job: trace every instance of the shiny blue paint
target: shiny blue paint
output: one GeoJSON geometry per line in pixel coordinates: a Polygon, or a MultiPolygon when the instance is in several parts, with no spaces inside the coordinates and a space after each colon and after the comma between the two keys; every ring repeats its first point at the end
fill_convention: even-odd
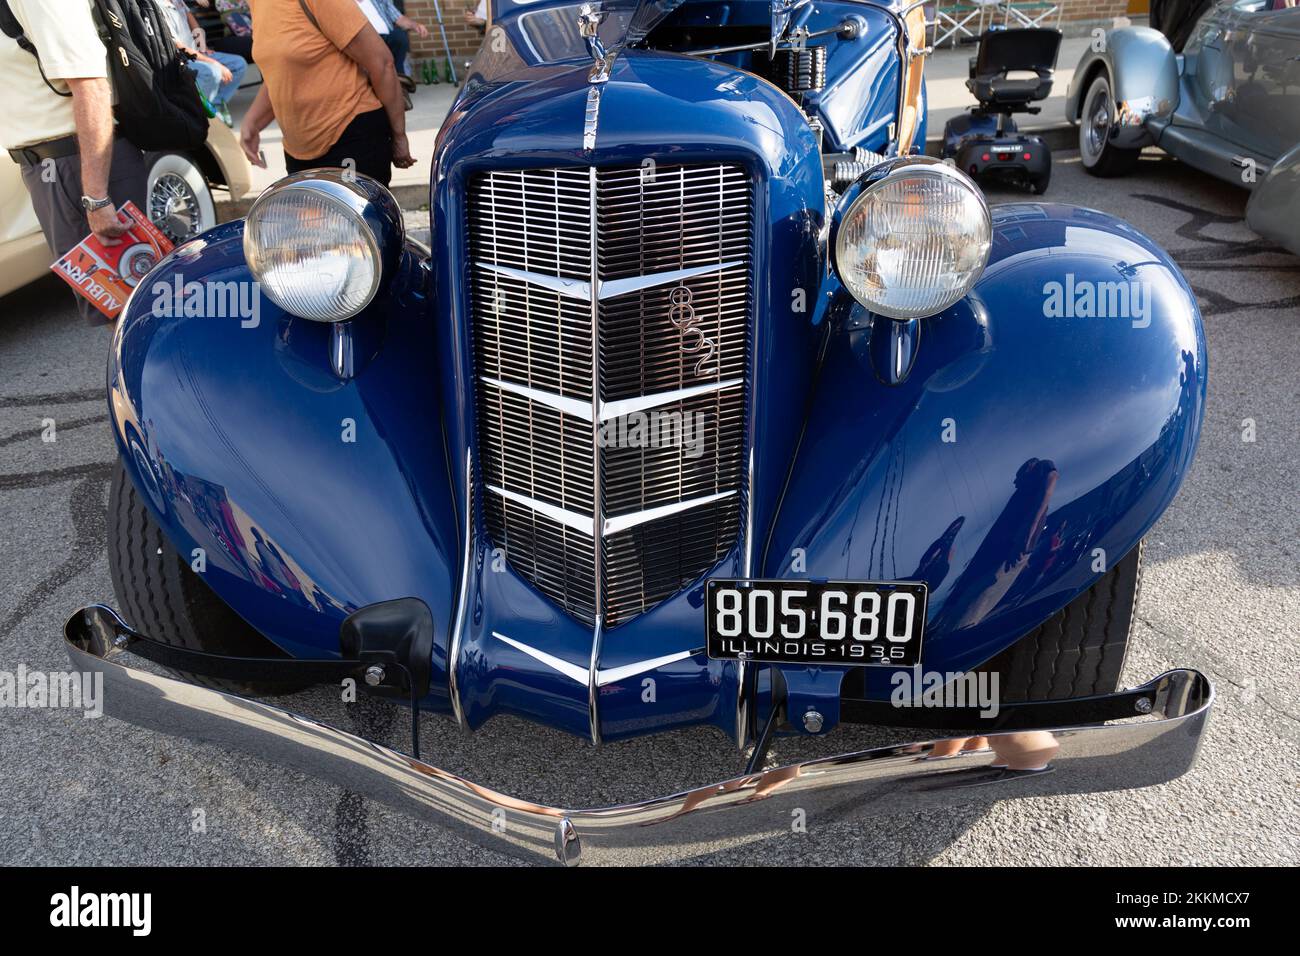
{"type": "MultiPolygon", "coordinates": [[[[851,39],[832,34],[814,38],[810,44],[828,47],[827,83],[824,90],[803,95],[824,124],[827,150],[844,151],[860,146],[882,153],[889,145],[888,127],[897,120],[899,69],[899,22],[893,11],[901,11],[903,4],[825,1],[800,3],[787,19],[814,33],[832,29],[850,18],[858,27],[857,35],[851,39]]],[[[582,4],[570,1],[517,4],[506,1],[495,4],[494,31],[499,30],[504,43],[487,42],[472,65],[467,92],[483,81],[494,83],[501,79],[521,79],[520,70],[575,60],[589,65],[583,41],[571,27],[582,4]]],[[[684,24],[759,28],[771,22],[770,5],[766,0],[704,0],[680,4],[660,0],[653,15],[637,19],[633,0],[605,0],[607,18],[599,33],[607,49],[620,48],[631,30],[650,28],[650,45],[655,47],[656,31],[684,24]]],[[[745,51],[719,55],[716,60],[747,71],[756,68],[755,55],[745,51]]],[[[924,120],[914,142],[924,143],[924,120]]]]}
{"type": "MultiPolygon", "coordinates": [[[[551,60],[517,52],[535,47],[550,7],[530,4],[497,24],[510,40],[500,52],[485,46],[437,141],[431,188],[432,259],[404,253],[390,286],[352,325],[363,354],[355,379],[340,381],[329,368],[326,327],[286,316],[265,300],[257,328],[200,316],[159,319],[139,294],[119,326],[109,370],[112,416],[128,468],[177,550],[206,549],[209,583],[238,613],[290,653],[309,658],[337,654],[339,621],[355,607],[405,595],[423,598],[437,627],[430,706],[447,711],[452,670],[468,727],[507,712],[590,737],[591,688],[566,672],[592,665],[593,632],[555,608],[490,549],[473,483],[475,445],[462,200],[466,178],[484,168],[729,161],[748,170],[756,201],[754,374],[749,406],[754,483],[745,503],[753,529],[718,566],[662,605],[602,635],[598,672],[685,651],[690,657],[597,686],[598,738],[608,741],[700,722],[734,734],[740,690],[736,665],[703,658],[703,581],[711,575],[791,576],[791,549],[803,548],[809,577],[921,578],[932,586],[924,666],[949,671],[982,663],[1092,583],[1090,548],[1104,547],[1112,563],[1135,544],[1171,499],[1191,459],[1204,405],[1205,355],[1194,298],[1168,258],[1135,229],[1096,212],[1033,203],[999,209],[990,267],[970,296],[936,317],[905,325],[871,316],[846,295],[826,260],[822,176],[814,136],[793,100],[735,65],[640,48],[622,49],[603,92],[594,151],[581,144],[590,62],[575,35],[550,36],[551,60]],[[1043,286],[1069,272],[1081,279],[1139,278],[1152,292],[1150,324],[1139,330],[1119,320],[1046,319],[1041,308],[1043,286]],[[467,523],[470,535],[463,634],[451,658],[467,523]],[[955,419],[958,442],[941,442],[942,419],[955,419]],[[344,418],[356,421],[357,442],[340,441],[344,418]],[[899,353],[910,367],[889,371],[899,353]]],[[[239,223],[220,227],[179,249],[148,281],[247,281],[239,223]]],[[[841,670],[784,668],[784,685],[834,724],[841,670]]],[[[775,679],[769,668],[750,668],[760,720],[775,679]]],[[[869,690],[882,695],[888,671],[872,670],[869,690]]]]}
{"type": "MultiPolygon", "coordinates": [[[[757,314],[768,316],[757,334],[758,361],[752,400],[763,431],[754,448],[755,472],[761,479],[749,504],[757,528],[768,527],[802,421],[803,404],[790,398],[807,394],[816,332],[796,305],[814,309],[825,262],[818,238],[822,226],[821,171],[814,138],[793,101],[767,83],[722,64],[670,54],[629,49],[619,56],[603,92],[595,162],[612,166],[639,165],[646,156],[663,163],[727,160],[750,170],[757,200],[757,234],[768,238],[754,250],[757,314]],[[805,305],[791,295],[795,288],[807,290],[805,305]]],[[[466,473],[465,450],[474,447],[469,343],[466,338],[467,288],[450,277],[465,275],[461,199],[465,180],[475,169],[591,163],[578,138],[587,101],[589,64],[566,68],[545,67],[536,81],[505,96],[486,82],[466,95],[476,106],[454,114],[440,137],[432,199],[435,238],[434,273],[443,353],[458,359],[444,380],[444,403],[460,415],[449,427],[453,475],[466,473]]],[[[508,568],[496,573],[478,550],[458,674],[467,723],[475,727],[499,708],[572,728],[588,711],[588,688],[536,662],[495,636],[496,632],[574,665],[589,666],[593,640],[592,631],[562,613],[508,568]]],[[[598,702],[603,740],[708,719],[729,732],[735,725],[736,678],[734,664],[710,664],[701,657],[692,666],[694,680],[675,679],[685,663],[656,676],[657,707],[644,706],[640,677],[601,687],[598,702]]],[[[700,605],[704,575],[695,585],[658,608],[604,634],[599,665],[604,670],[703,646],[700,605]]],[[[711,573],[744,575],[747,541],[742,541],[711,573]]]]}
{"type": "MultiPolygon", "coordinates": [[[[338,626],[348,613],[370,603],[405,596],[422,597],[434,611],[438,629],[434,668],[446,672],[447,623],[459,554],[438,416],[439,400],[429,366],[435,361],[424,268],[410,252],[403,255],[383,295],[354,320],[360,359],[357,376],[343,383],[333,374],[328,358],[329,326],[287,316],[266,298],[260,298],[256,325],[244,327],[240,317],[208,317],[202,308],[176,316],[175,283],[250,282],[242,251],[243,222],[225,224],[179,247],[152,272],[134,297],[114,336],[108,375],[111,420],[128,471],[177,551],[188,559],[196,547],[206,552],[205,581],[252,625],[294,656],[319,657],[338,654],[338,626]],[[346,419],[355,422],[356,442],[343,441],[346,419]]],[[[446,701],[445,678],[433,696],[446,701]]]]}
{"type": "MultiPolygon", "coordinates": [[[[1098,212],[1060,205],[1025,203],[994,208],[994,245],[988,268],[970,295],[940,315],[923,321],[923,343],[907,381],[890,387],[873,374],[871,343],[880,325],[836,333],[816,389],[815,407],[763,570],[763,576],[926,581],[930,591],[923,664],[927,669],[958,672],[981,664],[1097,581],[1093,549],[1102,549],[1110,566],[1136,545],[1175,494],[1192,458],[1203,416],[1206,373],[1205,346],[1194,296],[1169,257],[1133,227],[1098,212]],[[1119,318],[1046,318],[1045,287],[1072,274],[1076,284],[1136,281],[1149,297],[1148,325],[1119,318]],[[801,548],[807,571],[792,573],[790,554],[801,548]]],[[[868,690],[883,697],[888,670],[869,669],[868,690]]]]}

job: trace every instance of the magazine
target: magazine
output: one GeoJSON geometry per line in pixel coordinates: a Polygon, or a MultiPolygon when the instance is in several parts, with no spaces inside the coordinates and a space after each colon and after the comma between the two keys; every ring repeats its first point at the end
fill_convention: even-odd
{"type": "Polygon", "coordinates": [[[134,288],[173,247],[173,243],[129,200],[117,210],[119,220],[129,228],[120,238],[118,245],[106,246],[92,233],[52,264],[51,269],[110,319],[116,319],[134,288]]]}

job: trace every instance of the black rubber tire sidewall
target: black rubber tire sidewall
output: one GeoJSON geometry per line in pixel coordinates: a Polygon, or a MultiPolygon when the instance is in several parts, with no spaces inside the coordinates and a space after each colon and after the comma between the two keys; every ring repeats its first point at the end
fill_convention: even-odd
{"type": "MultiPolygon", "coordinates": [[[[287,656],[224,603],[168,542],[118,459],[110,487],[107,528],[110,573],[119,609],[129,624],[144,635],[160,642],[210,653],[242,657],[282,657],[287,656]]],[[[291,693],[307,685],[222,680],[181,672],[182,678],[202,686],[253,696],[291,693]]]]}
{"type": "Polygon", "coordinates": [[[1103,144],[1100,154],[1092,165],[1087,164],[1087,152],[1083,147],[1083,137],[1087,135],[1088,114],[1093,98],[1093,91],[1100,84],[1104,84],[1107,88],[1109,96],[1113,97],[1110,80],[1102,71],[1093,78],[1084,94],[1080,108],[1079,127],[1081,164],[1086,172],[1092,175],[1105,178],[1121,176],[1130,172],[1136,167],[1141,153],[1141,149],[1120,149],[1108,141],[1103,144]]]}

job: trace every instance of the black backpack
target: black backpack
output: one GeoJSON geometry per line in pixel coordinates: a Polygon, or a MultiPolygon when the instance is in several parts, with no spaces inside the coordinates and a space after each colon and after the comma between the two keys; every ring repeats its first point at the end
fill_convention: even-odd
{"type": "MultiPolygon", "coordinates": [[[[167,26],[153,0],[92,0],[92,11],[99,35],[108,53],[108,74],[117,99],[114,109],[118,131],[143,151],[168,150],[186,151],[199,147],[207,139],[208,121],[192,72],[187,68],[167,26]]],[[[0,0],[0,29],[39,61],[39,54],[10,10],[7,0],[0,0]]],[[[54,88],[46,78],[47,87],[60,95],[69,96],[54,88]]]]}

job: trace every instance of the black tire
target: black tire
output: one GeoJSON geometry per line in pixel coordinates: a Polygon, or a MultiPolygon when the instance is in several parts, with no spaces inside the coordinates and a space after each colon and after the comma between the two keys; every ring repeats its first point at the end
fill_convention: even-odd
{"type": "MultiPolygon", "coordinates": [[[[137,631],[159,642],[220,655],[244,657],[282,657],[287,656],[224,603],[175,551],[149,513],[119,459],[114,468],[108,508],[108,544],[110,572],[116,597],[124,617],[137,631]]],[[[248,696],[276,695],[295,692],[308,685],[223,680],[177,671],[182,678],[196,684],[248,696]]]]}
{"type": "Polygon", "coordinates": [[[1051,171],[1049,167],[1047,172],[1041,176],[1033,178],[1030,182],[1031,191],[1036,195],[1041,195],[1045,194],[1049,186],[1051,179],[1051,171]]]}
{"type": "Polygon", "coordinates": [[[1138,545],[1089,589],[988,664],[985,669],[1000,672],[1000,696],[1005,701],[1064,699],[1115,692],[1125,659],[1132,618],[1139,591],[1142,547],[1138,545]]]}
{"type": "Polygon", "coordinates": [[[1121,176],[1132,171],[1137,166],[1141,149],[1119,149],[1110,140],[1109,131],[1114,118],[1115,106],[1108,76],[1102,71],[1094,77],[1083,98],[1080,109],[1079,144],[1081,162],[1086,172],[1099,177],[1121,176]]]}

